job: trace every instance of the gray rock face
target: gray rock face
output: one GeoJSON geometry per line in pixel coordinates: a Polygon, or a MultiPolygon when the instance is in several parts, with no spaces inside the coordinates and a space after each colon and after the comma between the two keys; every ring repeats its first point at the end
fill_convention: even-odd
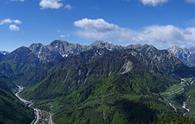
{"type": "Polygon", "coordinates": [[[78,44],[75,44],[64,41],[59,41],[57,40],[51,43],[51,44],[47,46],[51,51],[55,51],[59,52],[62,57],[66,57],[70,55],[71,54],[78,54],[83,51],[86,50],[86,47],[78,44]]]}
{"type": "MultiPolygon", "coordinates": [[[[35,62],[38,60],[43,63],[47,63],[49,62],[53,63],[57,63],[66,58],[69,57],[81,54],[81,53],[86,52],[91,56],[93,56],[90,58],[95,58],[99,56],[103,56],[105,53],[117,51],[122,53],[126,51],[129,56],[133,56],[138,60],[148,66],[148,69],[161,71],[162,72],[172,72],[176,67],[176,66],[181,64],[182,62],[171,53],[166,50],[159,50],[153,46],[149,45],[130,45],[126,47],[119,46],[109,43],[101,41],[97,41],[87,46],[71,43],[64,41],[56,40],[51,43],[51,44],[47,45],[39,44],[41,43],[33,44],[29,47],[21,48],[13,52],[8,55],[9,57],[11,55],[10,59],[16,58],[19,62],[20,61],[22,57],[23,62],[27,58],[32,61],[35,62]]],[[[134,65],[132,63],[129,62],[125,63],[121,70],[121,73],[126,73],[130,71],[134,65]]],[[[89,56],[86,56],[85,58],[86,62],[89,58],[89,56]]],[[[83,57],[82,54],[81,57],[83,57]]]]}
{"type": "Polygon", "coordinates": [[[57,51],[55,51],[50,49],[49,46],[45,46],[39,43],[37,44],[32,44],[29,48],[32,52],[34,54],[38,57],[40,61],[45,62],[52,62],[57,61],[63,58],[62,57],[57,51]]]}
{"type": "Polygon", "coordinates": [[[34,53],[41,61],[46,62],[52,62],[57,61],[69,56],[69,55],[74,54],[78,54],[86,49],[85,48],[85,47],[78,44],[75,44],[69,43],[65,41],[62,41],[56,40],[51,43],[52,44],[47,45],[43,45],[39,43],[35,44],[33,44],[29,47],[33,54],[34,53]]]}
{"type": "Polygon", "coordinates": [[[77,55],[82,52],[92,49],[103,49],[112,50],[116,49],[121,48],[121,47],[113,45],[113,44],[101,41],[97,41],[88,46],[84,46],[84,45],[70,43],[66,41],[54,40],[51,44],[47,45],[43,45],[39,43],[35,44],[32,44],[29,48],[41,61],[46,62],[51,62],[65,58],[71,55],[77,55]]]}
{"type": "Polygon", "coordinates": [[[126,64],[125,62],[121,69],[121,73],[120,71],[121,74],[125,74],[129,72],[133,69],[133,63],[131,61],[127,61],[126,64]]]}
{"type": "Polygon", "coordinates": [[[136,57],[139,61],[141,61],[148,66],[148,70],[149,69],[152,71],[158,70],[160,72],[165,73],[163,72],[170,73],[172,72],[179,66],[184,64],[177,58],[166,50],[159,50],[153,46],[149,45],[142,45],[144,46],[138,45],[133,45],[126,47],[131,50],[130,53],[131,55],[136,57]]]}
{"type": "Polygon", "coordinates": [[[175,46],[172,47],[167,50],[170,52],[170,53],[178,58],[184,63],[189,66],[195,66],[195,47],[186,48],[182,48],[175,46]]]}
{"type": "Polygon", "coordinates": [[[89,46],[88,45],[88,49],[94,48],[98,48],[110,50],[110,51],[113,50],[123,48],[120,46],[114,45],[114,44],[102,41],[96,41],[93,43],[89,46]]]}

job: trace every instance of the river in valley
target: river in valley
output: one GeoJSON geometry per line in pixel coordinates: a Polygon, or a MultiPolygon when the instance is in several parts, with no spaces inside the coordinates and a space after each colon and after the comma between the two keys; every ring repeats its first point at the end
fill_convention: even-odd
{"type": "Polygon", "coordinates": [[[37,108],[33,107],[33,102],[31,101],[26,100],[21,97],[20,98],[20,94],[24,89],[24,87],[20,86],[18,86],[18,89],[16,93],[15,94],[16,97],[26,105],[30,108],[32,108],[34,111],[35,119],[29,124],[41,124],[39,123],[44,124],[54,124],[52,120],[52,114],[48,112],[41,110],[37,108]]]}

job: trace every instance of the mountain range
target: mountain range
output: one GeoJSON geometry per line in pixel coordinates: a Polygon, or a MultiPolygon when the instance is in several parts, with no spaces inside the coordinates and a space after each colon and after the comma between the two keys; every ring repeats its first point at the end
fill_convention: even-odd
{"type": "Polygon", "coordinates": [[[160,124],[166,123],[170,124],[178,122],[190,124],[195,122],[193,118],[195,114],[194,107],[195,109],[195,98],[194,94],[195,88],[194,82],[195,70],[193,67],[193,52],[192,48],[188,50],[174,47],[167,50],[160,50],[151,45],[137,45],[121,46],[101,41],[97,41],[89,45],[85,45],[75,44],[64,41],[55,40],[50,45],[44,45],[39,43],[30,45],[29,47],[21,47],[9,53],[4,54],[0,54],[0,74],[8,78],[16,85],[21,85],[26,87],[24,91],[21,95],[25,98],[34,102],[34,106],[53,113],[53,119],[56,124],[160,124]]]}
{"type": "MultiPolygon", "coordinates": [[[[55,62],[70,55],[75,55],[88,50],[95,48],[104,48],[109,50],[118,49],[137,48],[141,47],[143,45],[136,45],[122,46],[114,45],[111,43],[106,42],[102,41],[97,41],[88,46],[82,46],[84,45],[70,43],[66,41],[55,40],[55,41],[48,45],[44,45],[40,43],[35,43],[31,45],[28,47],[22,47],[17,49],[16,51],[18,50],[27,49],[39,59],[40,61],[45,62],[55,62]]],[[[194,66],[195,60],[195,47],[186,48],[182,48],[175,46],[168,48],[168,52],[172,54],[179,59],[185,64],[189,66],[194,66]]],[[[8,55],[10,53],[5,51],[0,51],[0,59],[4,56],[8,55]]]]}
{"type": "Polygon", "coordinates": [[[195,47],[186,48],[182,48],[175,46],[174,46],[170,48],[169,47],[168,51],[178,58],[184,63],[187,65],[192,67],[195,66],[195,47]]]}

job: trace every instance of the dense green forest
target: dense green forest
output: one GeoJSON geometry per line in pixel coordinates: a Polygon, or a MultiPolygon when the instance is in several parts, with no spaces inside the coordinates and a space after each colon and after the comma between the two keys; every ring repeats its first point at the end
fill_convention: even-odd
{"type": "Polygon", "coordinates": [[[6,77],[1,75],[0,78],[0,124],[30,124],[34,118],[34,114],[33,110],[30,109],[26,106],[19,100],[16,98],[13,92],[16,90],[16,86],[10,79],[6,77]]]}

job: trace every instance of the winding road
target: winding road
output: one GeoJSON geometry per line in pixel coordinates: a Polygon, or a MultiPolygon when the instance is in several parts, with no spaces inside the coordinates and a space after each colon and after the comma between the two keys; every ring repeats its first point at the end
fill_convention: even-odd
{"type": "Polygon", "coordinates": [[[49,116],[44,118],[45,117],[40,116],[43,114],[43,111],[37,108],[35,108],[31,105],[33,105],[33,102],[25,100],[26,99],[21,98],[19,94],[24,90],[24,87],[20,86],[16,86],[18,87],[18,90],[15,94],[16,97],[26,105],[30,108],[32,108],[33,109],[35,114],[35,119],[29,124],[38,124],[44,120],[44,121],[47,120],[47,121],[43,123],[46,124],[44,123],[50,124],[54,124],[52,118],[53,114],[49,113],[51,112],[45,112],[48,113],[49,116]]]}
{"type": "Polygon", "coordinates": [[[30,101],[28,101],[20,97],[19,94],[25,89],[23,87],[19,86],[18,85],[18,90],[15,94],[16,97],[25,104],[29,107],[33,109],[35,114],[35,119],[30,123],[33,124],[37,124],[40,119],[40,110],[36,108],[34,108],[32,107],[33,103],[30,101]]]}

